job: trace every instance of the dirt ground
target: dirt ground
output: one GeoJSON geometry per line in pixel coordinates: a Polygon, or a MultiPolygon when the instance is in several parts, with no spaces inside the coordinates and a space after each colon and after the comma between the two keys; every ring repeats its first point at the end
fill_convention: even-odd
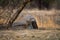
{"type": "Polygon", "coordinates": [[[42,30],[30,29],[25,29],[23,30],[0,30],[0,40],[60,40],[60,30],[42,30]]]}

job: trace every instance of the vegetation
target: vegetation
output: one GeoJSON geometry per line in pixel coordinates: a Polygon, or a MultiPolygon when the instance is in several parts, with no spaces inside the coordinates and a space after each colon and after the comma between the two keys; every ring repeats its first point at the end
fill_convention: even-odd
{"type": "MultiPolygon", "coordinates": [[[[0,7],[5,8],[6,7],[8,10],[13,11],[13,9],[17,7],[17,10],[16,13],[13,15],[14,17],[10,17],[10,19],[8,19],[9,20],[8,23],[10,27],[10,24],[12,24],[17,19],[18,16],[26,5],[26,4],[30,2],[30,0],[0,0],[0,7]],[[10,7],[10,9],[8,9],[10,7]],[[12,9],[12,10],[9,10],[12,9]],[[7,8],[8,7],[8,8],[7,8]]],[[[49,8],[50,5],[50,3],[54,3],[55,2],[55,0],[33,0],[33,1],[37,1],[34,3],[36,5],[36,2],[39,2],[39,3],[37,3],[38,4],[37,6],[39,7],[42,6],[44,8],[46,7],[46,8],[49,8]],[[43,3],[40,2],[42,1],[43,3]]],[[[12,14],[12,12],[10,14],[12,14]]],[[[4,14],[6,14],[5,12],[4,14]]],[[[51,4],[51,5],[53,5],[51,4]]],[[[27,6],[28,7],[28,6],[27,6]]],[[[5,10],[4,10],[5,11],[5,10]]],[[[8,14],[8,13],[7,14],[8,14]]]]}
{"type": "MultiPolygon", "coordinates": [[[[21,5],[19,5],[19,7],[17,9],[16,13],[14,13],[14,15],[12,17],[10,17],[11,18],[6,21],[8,25],[7,25],[8,27],[11,26],[13,23],[15,21],[20,13],[26,5],[26,4],[30,2],[30,0],[23,1],[23,3],[21,5]]],[[[9,1],[10,2],[10,4],[8,5],[9,8],[11,6],[14,8],[15,6],[17,6],[18,2],[15,4],[14,4],[16,1],[9,1]],[[12,3],[12,4],[11,3],[12,3]]],[[[8,15],[9,13],[7,13],[8,15]]],[[[3,2],[3,1],[0,1],[3,2]]],[[[8,12],[9,10],[7,11],[8,12]]],[[[6,14],[6,13],[3,13],[6,14]]],[[[11,14],[11,12],[10,13],[11,14]]],[[[6,5],[5,5],[6,6],[6,5]]],[[[4,6],[3,7],[4,7],[4,6]]],[[[10,8],[11,9],[11,8],[10,8]]],[[[10,10],[11,11],[11,10],[10,10]]],[[[13,11],[13,10],[12,10],[13,11]]],[[[5,15],[4,16],[5,16],[5,15]]],[[[1,19],[0,20],[1,20],[1,19]]]]}

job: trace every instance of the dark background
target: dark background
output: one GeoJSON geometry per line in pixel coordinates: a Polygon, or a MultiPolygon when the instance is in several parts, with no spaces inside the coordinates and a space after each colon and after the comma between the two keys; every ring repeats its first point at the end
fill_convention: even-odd
{"type": "MultiPolygon", "coordinates": [[[[43,9],[50,9],[55,8],[56,9],[60,9],[60,5],[59,7],[60,3],[60,0],[33,0],[32,2],[28,3],[29,4],[25,7],[28,9],[34,8],[43,9]]],[[[20,6],[20,4],[21,6],[24,0],[0,0],[0,8],[10,7],[15,8],[20,6]]]]}

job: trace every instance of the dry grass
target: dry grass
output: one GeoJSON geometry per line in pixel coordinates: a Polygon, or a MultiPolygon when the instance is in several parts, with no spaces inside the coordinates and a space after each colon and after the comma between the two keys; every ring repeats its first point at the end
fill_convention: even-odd
{"type": "MultiPolygon", "coordinates": [[[[17,18],[16,22],[21,20],[22,21],[27,21],[27,18],[25,19],[23,18],[26,17],[27,16],[28,18],[27,14],[32,16],[32,19],[33,17],[36,21],[39,29],[40,28],[48,28],[46,29],[50,28],[48,29],[52,28],[50,29],[56,29],[60,28],[60,25],[54,22],[57,22],[58,20],[56,20],[56,17],[59,19],[60,19],[60,17],[58,18],[58,15],[56,15],[60,13],[59,10],[51,9],[53,10],[42,10],[34,9],[32,10],[23,10],[21,14],[23,15],[24,17],[22,18],[21,19],[22,16],[21,15],[17,18]],[[55,18],[55,19],[54,20],[54,18],[55,18]]],[[[29,21],[31,21],[30,19],[29,21]]]]}
{"type": "Polygon", "coordinates": [[[8,30],[4,31],[5,30],[1,31],[0,32],[0,40],[60,40],[60,31],[56,30],[18,30],[12,31],[14,30],[10,30],[6,31],[8,30]]]}
{"type": "MultiPolygon", "coordinates": [[[[25,24],[28,24],[29,22],[26,21],[31,21],[31,19],[28,20],[28,18],[26,18],[26,15],[28,17],[27,15],[31,15],[33,19],[34,18],[35,19],[38,26],[38,28],[49,28],[50,29],[50,28],[53,28],[53,29],[60,28],[60,25],[57,24],[57,23],[55,23],[55,20],[56,20],[55,16],[53,17],[53,15],[56,15],[56,14],[60,13],[59,10],[52,9],[52,10],[38,10],[38,9],[33,9],[33,10],[26,10],[26,9],[22,11],[18,18],[17,19],[15,22],[21,22],[22,21],[23,24],[25,22],[25,24]],[[55,20],[54,19],[55,18],[55,20]]],[[[5,19],[5,16],[4,16],[4,19],[0,19],[0,24],[6,24],[7,22],[6,20],[8,20],[8,18],[9,16],[6,18],[6,20],[4,20],[5,19]]],[[[4,10],[3,15],[5,15],[5,13],[6,13],[6,16],[11,11],[7,12],[7,9],[6,9],[6,12],[4,10]]],[[[60,17],[58,19],[60,19],[60,17]]],[[[14,11],[15,12],[16,10],[14,11]]],[[[58,17],[58,16],[57,16],[58,17]]],[[[56,22],[57,22],[57,21],[56,22]]]]}

